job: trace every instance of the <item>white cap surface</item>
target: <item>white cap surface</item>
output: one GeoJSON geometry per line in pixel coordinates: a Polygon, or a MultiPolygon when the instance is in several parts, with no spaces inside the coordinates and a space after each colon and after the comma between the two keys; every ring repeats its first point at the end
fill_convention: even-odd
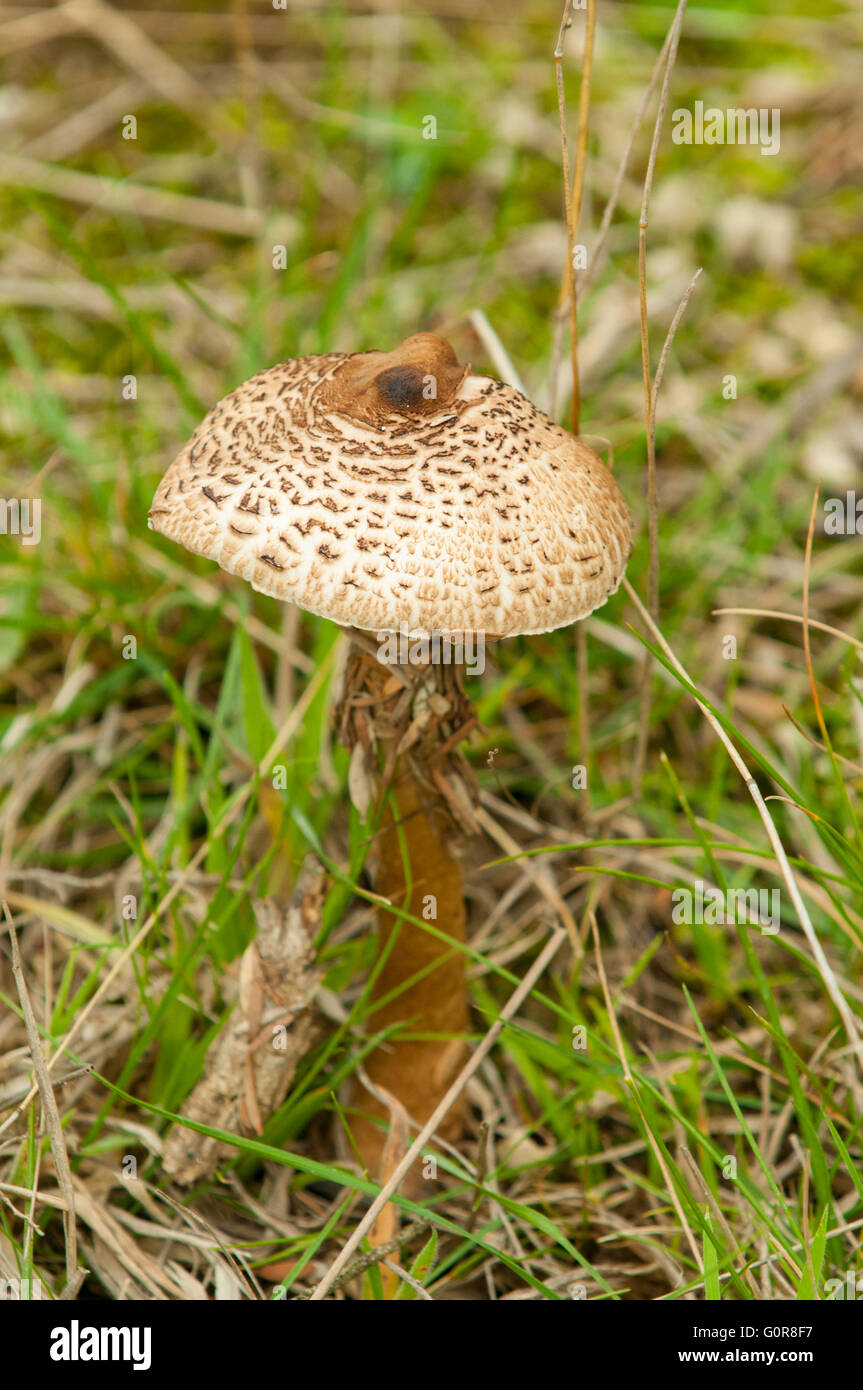
{"type": "Polygon", "coordinates": [[[255,375],[216,405],[169,468],[154,497],[150,527],[250,582],[254,588],[344,625],[385,632],[406,626],[412,635],[482,632],[494,637],[546,632],[587,616],[619,587],[632,542],[629,512],[615,480],[594,452],[537,410],[521,393],[495,380],[468,374],[443,338],[418,333],[391,353],[332,354],[289,360],[255,375]]]}

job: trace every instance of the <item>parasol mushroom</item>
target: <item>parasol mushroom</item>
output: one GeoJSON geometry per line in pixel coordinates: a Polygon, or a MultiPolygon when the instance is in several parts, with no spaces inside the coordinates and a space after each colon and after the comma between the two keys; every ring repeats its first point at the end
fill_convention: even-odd
{"type": "MultiPolygon", "coordinates": [[[[473,830],[474,782],[458,745],[474,721],[457,660],[465,642],[549,631],[586,617],[619,587],[632,541],[628,509],[612,476],[592,451],[535,408],[521,393],[498,381],[472,374],[441,336],[420,332],[389,353],[330,354],[290,360],[259,373],[216,404],[170,467],[153,498],[150,526],[261,590],[353,630],[337,719],[340,735],[351,747],[354,800],[371,781],[384,798],[376,847],[375,889],[401,912],[380,911],[379,971],[371,993],[373,1028],[393,1031],[366,1061],[371,1091],[357,1083],[354,1137],[369,1169],[378,1167],[393,1097],[419,1125],[429,1118],[461,1062],[468,1019],[463,953],[465,922],[461,865],[451,846],[458,833],[473,830]]],[[[444,1138],[457,1135],[463,1115],[454,1107],[439,1128],[444,1138]]]]}

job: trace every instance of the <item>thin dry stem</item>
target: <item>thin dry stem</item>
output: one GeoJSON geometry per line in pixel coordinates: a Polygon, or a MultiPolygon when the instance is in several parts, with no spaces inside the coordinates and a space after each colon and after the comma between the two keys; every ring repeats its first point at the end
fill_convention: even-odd
{"type": "Polygon", "coordinates": [[[571,0],[566,1],[554,55],[558,108],[561,136],[561,148],[567,240],[567,258],[562,279],[558,311],[555,317],[550,409],[553,415],[556,410],[557,369],[562,338],[562,313],[569,305],[572,385],[572,432],[578,436],[580,421],[580,383],[578,361],[577,284],[574,262],[574,253],[583,197],[589,118],[592,68],[596,19],[595,0],[588,0],[584,52],[582,64],[579,110],[578,139],[574,177],[570,187],[570,179],[565,96],[562,65],[565,30],[571,26],[571,0]]]}
{"type": "Polygon", "coordinates": [[[702,273],[702,268],[698,267],[676,310],[671,322],[661,353],[651,392],[651,411],[650,428],[655,441],[655,423],[657,402],[669,351],[684,313],[698,281],[702,273]]]}
{"type": "MultiPolygon", "coordinates": [[[[1,154],[0,159],[0,183],[31,189],[106,212],[117,212],[163,220],[227,235],[255,238],[261,235],[266,225],[265,215],[259,210],[145,186],[130,179],[122,180],[87,173],[10,154],[1,154]]],[[[281,229],[283,233],[293,229],[293,219],[283,218],[281,229]]]]}
{"type": "MultiPolygon", "coordinates": [[[[564,305],[568,300],[570,312],[573,383],[573,401],[577,393],[577,332],[575,324],[575,306],[574,297],[570,290],[575,242],[574,236],[572,203],[570,193],[571,187],[565,94],[563,76],[563,53],[565,33],[571,24],[571,0],[566,0],[556,46],[554,52],[556,89],[561,141],[561,160],[563,181],[564,207],[567,237],[567,264],[565,274],[565,288],[564,305]]],[[[573,432],[577,434],[577,424],[573,419],[573,432]]]]}
{"type": "MultiPolygon", "coordinates": [[[[767,609],[751,608],[724,607],[712,610],[712,615],[739,615],[782,619],[797,623],[803,623],[807,621],[803,616],[785,611],[767,609]]],[[[830,625],[809,617],[807,625],[841,639],[863,651],[863,641],[856,638],[830,625]]]]}
{"type": "Polygon", "coordinates": [[[630,130],[626,145],[617,170],[612,188],[602,216],[593,247],[589,266],[585,272],[582,292],[586,293],[595,282],[602,264],[602,253],[614,213],[617,205],[634,144],[667,57],[672,34],[669,30],[656,61],[630,130]]]}
{"type": "Polygon", "coordinates": [[[500,379],[522,394],[528,395],[517,371],[499,336],[483,311],[476,307],[469,314],[469,321],[487,352],[500,379]]]}
{"type": "MultiPolygon", "coordinates": [[[[647,300],[646,243],[649,204],[653,185],[659,143],[687,0],[680,0],[669,33],[668,52],[643,190],[638,232],[638,261],[641,351],[644,393],[647,454],[647,498],[649,555],[648,570],[648,609],[656,622],[659,616],[659,552],[658,503],[655,456],[655,413],[656,397],[651,378],[647,300]]],[[[640,794],[646,758],[649,729],[652,683],[652,666],[646,659],[642,669],[640,696],[641,709],[633,776],[633,791],[636,796],[640,794]]]]}
{"type": "Polygon", "coordinates": [[[569,220],[572,228],[572,240],[566,278],[566,290],[570,303],[572,379],[572,432],[578,436],[580,425],[580,383],[578,363],[578,307],[577,280],[573,258],[578,232],[583,196],[587,146],[592,67],[596,19],[595,0],[588,0],[585,40],[579,103],[578,136],[575,170],[571,195],[571,212],[569,220]]]}
{"type": "Polygon", "coordinates": [[[590,738],[589,675],[587,648],[587,633],[586,624],[583,620],[576,625],[576,660],[578,691],[578,726],[579,758],[585,769],[585,794],[588,810],[590,806],[590,775],[591,761],[590,738]]]}
{"type": "Polygon", "coordinates": [[[658,502],[656,484],[655,455],[655,411],[656,397],[651,381],[647,300],[646,255],[646,238],[649,204],[652,191],[658,149],[668,97],[671,75],[674,66],[687,0],[680,0],[670,34],[669,51],[659,101],[647,171],[644,183],[638,231],[638,253],[642,365],[645,396],[645,418],[647,437],[647,490],[649,545],[648,606],[654,620],[658,620],[659,609],[658,502]]]}
{"type": "Polygon", "coordinates": [[[78,1256],[74,1193],[68,1156],[60,1116],[49,1075],[22,965],[17,932],[8,906],[4,900],[3,907],[11,942],[12,970],[20,1002],[39,1093],[41,1097],[43,1115],[51,1146],[58,1182],[65,1201],[63,1216],[67,1286],[75,1278],[78,1268],[78,1256]]]}
{"type": "Polygon", "coordinates": [[[567,937],[567,932],[562,928],[557,928],[522,982],[512,994],[497,1019],[453,1082],[434,1112],[423,1127],[311,1296],[314,1301],[322,1300],[343,1268],[366,1234],[374,1225],[379,1215],[450,1108],[493,1047],[505,1024],[518,1010],[567,937]]]}

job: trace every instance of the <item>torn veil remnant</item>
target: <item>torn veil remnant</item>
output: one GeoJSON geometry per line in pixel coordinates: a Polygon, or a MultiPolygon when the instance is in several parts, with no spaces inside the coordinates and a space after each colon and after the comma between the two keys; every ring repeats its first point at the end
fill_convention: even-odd
{"type": "MultiPolygon", "coordinates": [[[[227,975],[222,989],[226,1001],[237,1006],[207,1056],[204,1075],[182,1105],[182,1116],[226,1131],[261,1136],[264,1125],[284,1099],[298,1063],[313,1044],[319,1025],[313,1003],[323,972],[313,964],[315,935],[319,932],[326,882],[321,868],[309,856],[299,874],[290,903],[284,907],[272,898],[252,901],[258,932],[240,959],[236,975],[227,975]]],[[[210,1136],[178,1125],[171,1130],[163,1150],[163,1170],[178,1183],[186,1186],[210,1177],[218,1164],[236,1156],[236,1150],[210,1136]]]]}
{"type": "MultiPolygon", "coordinates": [[[[165,474],[150,511],[150,526],[252,583],[254,588],[361,632],[434,637],[471,633],[486,638],[546,632],[585,617],[617,590],[632,543],[628,508],[611,474],[591,450],[536,409],[521,393],[498,381],[470,373],[443,338],[420,332],[389,353],[327,354],[288,361],[255,375],[216,405],[165,474]]],[[[364,781],[387,799],[376,845],[376,889],[396,907],[431,924],[438,936],[392,913],[379,914],[385,963],[372,990],[371,1029],[410,1021],[367,1059],[375,1097],[359,1087],[355,1138],[369,1167],[380,1158],[388,1092],[421,1125],[435,1109],[461,1059],[467,1020],[462,944],[465,925],[460,864],[451,852],[452,829],[472,830],[472,777],[457,745],[473,720],[456,668],[382,665],[368,639],[354,640],[337,717],[342,736],[359,754],[352,790],[364,781]],[[435,916],[422,912],[426,898],[435,904],[435,916]]],[[[440,1129],[456,1135],[462,1117],[456,1107],[440,1129]]]]}

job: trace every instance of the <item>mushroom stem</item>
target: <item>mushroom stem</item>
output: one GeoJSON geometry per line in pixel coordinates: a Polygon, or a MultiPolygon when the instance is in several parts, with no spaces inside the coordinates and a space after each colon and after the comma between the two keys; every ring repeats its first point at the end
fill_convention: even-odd
{"type": "MultiPolygon", "coordinates": [[[[376,890],[398,908],[429,922],[452,939],[452,945],[402,917],[380,910],[378,952],[386,957],[371,991],[372,1008],[367,1027],[374,1032],[398,1023],[404,1024],[366,1060],[366,1072],[371,1082],[393,1095],[416,1123],[424,1124],[440,1101],[464,1057],[468,1012],[463,952],[457,946],[466,939],[462,868],[447,850],[445,817],[429,804],[429,791],[416,779],[405,758],[398,760],[391,787],[397,815],[388,799],[378,840],[378,867],[375,876],[376,890]]],[[[369,1172],[377,1173],[386,1136],[387,1108],[358,1081],[354,1101],[363,1113],[351,1124],[354,1138],[369,1172]]],[[[438,1130],[443,1138],[456,1138],[463,1122],[463,1105],[451,1107],[438,1130]]]]}
{"type": "MultiPolygon", "coordinates": [[[[438,1105],[463,1059],[468,1013],[463,944],[466,920],[461,862],[450,852],[449,837],[478,832],[473,810],[476,783],[458,744],[476,721],[462,686],[462,669],[456,662],[385,663],[368,635],[354,632],[347,658],[342,695],[336,713],[336,726],[357,764],[356,785],[366,789],[376,782],[384,799],[369,864],[377,893],[417,922],[383,908],[379,913],[378,972],[370,992],[369,1033],[400,1025],[366,1060],[365,1073],[376,1096],[357,1078],[353,1092],[352,1134],[366,1167],[376,1176],[392,1119],[383,1090],[403,1106],[411,1120],[423,1125],[438,1105]]],[[[443,1119],[438,1132],[449,1140],[459,1135],[464,1107],[456,1104],[443,1119]]],[[[364,812],[369,790],[360,797],[364,812]]]]}

